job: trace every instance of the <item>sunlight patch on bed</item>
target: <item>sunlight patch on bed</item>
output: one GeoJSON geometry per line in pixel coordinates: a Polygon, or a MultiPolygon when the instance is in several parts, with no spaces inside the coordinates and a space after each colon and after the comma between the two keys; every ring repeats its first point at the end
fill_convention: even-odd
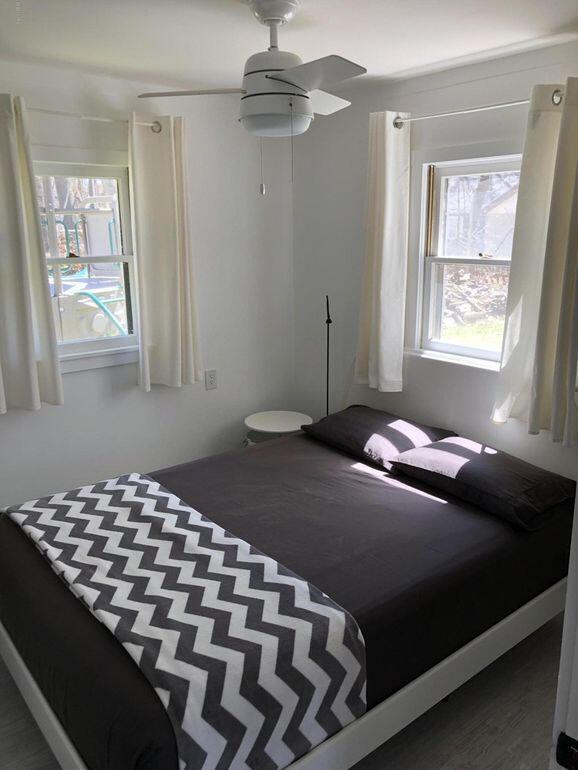
{"type": "Polygon", "coordinates": [[[408,485],[387,475],[385,471],[381,471],[361,463],[355,463],[350,466],[354,469],[379,479],[389,486],[397,488],[431,500],[440,503],[447,504],[447,501],[424,491],[408,485]]]}
{"type": "Polygon", "coordinates": [[[453,437],[449,437],[443,440],[443,443],[448,444],[453,444],[464,448],[472,452],[479,454],[485,453],[486,454],[497,454],[498,451],[484,444],[481,444],[472,440],[458,436],[453,437]]]}
{"type": "Polygon", "coordinates": [[[400,419],[398,419],[388,424],[388,427],[397,431],[411,441],[414,446],[417,447],[429,444],[431,440],[429,436],[417,426],[400,419]]]}
{"type": "MultiPolygon", "coordinates": [[[[471,458],[462,456],[449,451],[445,451],[436,447],[435,450],[435,457],[431,457],[431,464],[426,461],[419,465],[424,470],[438,472],[450,478],[456,478],[458,474],[465,465],[470,462],[471,458]]],[[[410,460],[408,464],[413,465],[410,460]]]]}
{"type": "Polygon", "coordinates": [[[400,450],[391,440],[378,433],[373,433],[364,446],[364,453],[373,458],[376,458],[387,454],[394,456],[398,454],[400,450]]]}

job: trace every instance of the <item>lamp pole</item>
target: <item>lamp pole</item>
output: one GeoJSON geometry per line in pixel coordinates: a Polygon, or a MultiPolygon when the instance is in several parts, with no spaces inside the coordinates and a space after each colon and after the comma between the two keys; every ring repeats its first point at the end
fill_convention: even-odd
{"type": "Polygon", "coordinates": [[[329,295],[326,295],[326,322],[325,320],[326,328],[326,415],[329,416],[330,392],[330,326],[333,322],[330,313],[329,295]]]}

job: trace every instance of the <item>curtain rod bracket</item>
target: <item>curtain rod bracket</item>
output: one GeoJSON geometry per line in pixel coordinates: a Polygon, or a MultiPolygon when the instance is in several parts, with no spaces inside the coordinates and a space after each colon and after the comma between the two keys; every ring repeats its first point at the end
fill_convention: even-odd
{"type": "Polygon", "coordinates": [[[399,115],[394,118],[393,122],[393,126],[397,129],[402,129],[404,124],[404,121],[399,115]]]}
{"type": "Polygon", "coordinates": [[[158,134],[162,132],[162,126],[160,122],[158,121],[154,121],[150,126],[152,132],[158,134]]]}

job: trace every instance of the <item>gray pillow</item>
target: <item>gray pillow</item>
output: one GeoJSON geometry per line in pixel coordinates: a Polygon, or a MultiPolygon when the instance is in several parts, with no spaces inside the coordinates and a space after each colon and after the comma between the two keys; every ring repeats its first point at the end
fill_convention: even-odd
{"type": "Polygon", "coordinates": [[[405,450],[424,445],[455,434],[448,430],[426,426],[414,421],[405,419],[383,411],[360,405],[353,405],[342,411],[332,414],[311,425],[303,425],[301,429],[314,439],[329,445],[366,462],[370,461],[389,470],[391,460],[405,450]]]}
{"type": "Polygon", "coordinates": [[[400,454],[392,463],[394,471],[404,474],[473,504],[487,512],[505,519],[516,526],[529,531],[540,529],[558,512],[573,512],[576,482],[530,464],[515,457],[462,437],[454,436],[400,454]]]}

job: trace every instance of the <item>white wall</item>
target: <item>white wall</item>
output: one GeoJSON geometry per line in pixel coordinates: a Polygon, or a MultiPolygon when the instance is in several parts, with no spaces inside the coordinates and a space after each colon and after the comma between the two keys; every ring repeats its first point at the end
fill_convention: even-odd
{"type": "MultiPolygon", "coordinates": [[[[145,472],[207,454],[241,446],[243,417],[256,410],[285,407],[292,393],[293,353],[292,257],[292,213],[289,142],[281,139],[264,147],[268,194],[264,199],[259,196],[258,142],[243,131],[237,122],[238,99],[231,96],[137,104],[135,95],[148,88],[143,84],[6,61],[0,61],[0,91],[23,95],[29,106],[126,117],[132,109],[185,115],[188,119],[191,200],[190,209],[198,278],[197,285],[204,365],[218,370],[218,390],[205,392],[203,383],[178,390],[157,387],[148,395],[136,388],[136,366],[129,365],[64,375],[65,405],[61,407],[43,406],[40,412],[15,411],[0,417],[0,506],[17,502],[42,494],[133,470],[145,472]]],[[[30,115],[33,142],[113,150],[120,158],[127,151],[125,126],[30,115]]],[[[46,146],[34,151],[47,157],[56,151],[46,146]]]]}
{"type": "MultiPolygon", "coordinates": [[[[570,475],[576,475],[578,454],[550,444],[547,437],[527,437],[519,423],[497,428],[488,423],[495,373],[408,357],[405,393],[385,396],[361,388],[350,390],[362,270],[368,112],[388,108],[423,113],[527,97],[533,82],[561,82],[568,74],[578,75],[578,45],[572,44],[353,93],[354,106],[332,117],[318,120],[309,133],[296,139],[295,180],[292,209],[289,142],[266,143],[265,156],[268,196],[258,197],[258,144],[237,125],[237,99],[224,97],[151,103],[136,101],[135,96],[148,85],[37,65],[0,61],[0,90],[23,95],[31,106],[125,117],[130,110],[184,114],[189,120],[190,147],[191,215],[198,266],[198,296],[205,367],[218,369],[219,389],[207,393],[201,383],[178,391],[159,388],[145,395],[136,388],[136,368],[132,365],[65,375],[65,407],[44,406],[39,413],[15,412],[0,417],[0,505],[131,470],[146,471],[240,445],[243,416],[255,410],[287,406],[321,416],[324,403],[324,293],[331,293],[333,316],[333,408],[352,401],[366,401],[483,439],[570,475]]],[[[467,145],[521,149],[525,117],[523,108],[423,123],[412,128],[415,153],[467,145]]],[[[33,140],[45,144],[72,145],[126,152],[125,127],[48,117],[32,119],[33,140]]],[[[49,158],[52,149],[37,150],[49,158]]],[[[412,260],[418,258],[412,242],[412,260]]]]}
{"type": "MultiPolygon", "coordinates": [[[[556,83],[578,74],[578,47],[575,43],[438,73],[365,90],[351,90],[352,107],[332,117],[320,120],[298,142],[294,195],[294,243],[296,395],[300,409],[318,416],[324,412],[324,353],[323,294],[330,293],[333,306],[333,409],[355,402],[371,403],[401,414],[448,427],[574,477],[578,476],[578,452],[552,445],[547,434],[530,438],[520,423],[511,420],[507,426],[494,426],[489,422],[496,372],[406,356],[404,393],[387,395],[351,386],[363,265],[363,242],[367,152],[368,113],[385,109],[408,111],[417,115],[527,98],[534,83],[556,83]]],[[[525,107],[416,123],[412,127],[413,167],[446,152],[468,157],[517,152],[522,150],[526,113],[525,107]]],[[[419,207],[412,207],[407,345],[413,347],[412,326],[417,294],[419,207]]]]}

